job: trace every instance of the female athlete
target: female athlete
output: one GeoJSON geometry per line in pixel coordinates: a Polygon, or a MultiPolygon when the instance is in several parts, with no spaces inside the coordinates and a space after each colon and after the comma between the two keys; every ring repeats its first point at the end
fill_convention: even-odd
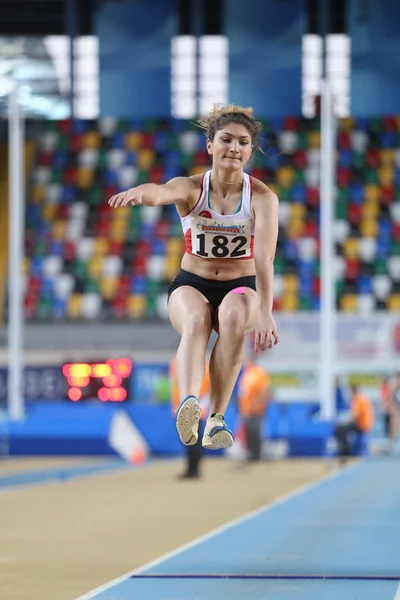
{"type": "Polygon", "coordinates": [[[234,441],[233,434],[226,424],[224,417],[244,357],[244,336],[255,331],[255,352],[263,351],[278,343],[278,334],[272,313],[273,297],[273,266],[278,234],[278,198],[265,184],[244,172],[244,167],[260,146],[261,125],[253,116],[253,109],[230,105],[224,107],[216,106],[199,124],[206,132],[206,148],[212,159],[212,169],[201,175],[175,178],[162,185],[147,183],[110,197],[109,206],[116,208],[130,204],[152,206],[175,204],[181,220],[185,241],[185,249],[180,271],[170,287],[168,295],[168,310],[171,323],[182,338],[176,356],[178,385],[182,402],[176,413],[176,424],[181,441],[186,445],[196,444],[200,417],[199,395],[205,372],[206,349],[213,327],[218,335],[210,359],[210,411],[202,440],[202,446],[213,450],[231,447],[234,441]]]}

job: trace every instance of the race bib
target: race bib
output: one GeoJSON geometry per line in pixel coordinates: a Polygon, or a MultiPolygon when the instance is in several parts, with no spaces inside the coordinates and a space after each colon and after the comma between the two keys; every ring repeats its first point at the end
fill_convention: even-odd
{"type": "Polygon", "coordinates": [[[251,228],[249,219],[214,219],[200,216],[192,217],[191,231],[192,237],[192,253],[203,258],[241,258],[250,256],[251,248],[251,228]]]}

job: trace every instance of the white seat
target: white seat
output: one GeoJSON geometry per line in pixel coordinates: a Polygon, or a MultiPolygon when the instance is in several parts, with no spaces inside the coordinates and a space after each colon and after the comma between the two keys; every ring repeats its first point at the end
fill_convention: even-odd
{"type": "Polygon", "coordinates": [[[100,117],[98,125],[99,125],[99,130],[102,135],[108,137],[112,135],[116,130],[117,119],[115,117],[107,116],[102,116],[104,117],[100,117]]]}
{"type": "Polygon", "coordinates": [[[308,187],[317,187],[319,186],[320,178],[320,170],[319,165],[309,165],[305,170],[304,172],[305,182],[308,187]]]}
{"type": "Polygon", "coordinates": [[[313,238],[309,237],[305,237],[298,240],[298,252],[301,259],[305,261],[309,261],[317,257],[317,241],[313,238]]]}
{"type": "Polygon", "coordinates": [[[388,270],[390,275],[392,279],[396,282],[400,281],[400,256],[392,256],[388,258],[388,270]]]}
{"type": "Polygon", "coordinates": [[[58,140],[58,136],[57,132],[44,132],[40,137],[39,143],[40,145],[41,150],[45,151],[46,152],[50,152],[54,150],[56,146],[58,140]]]}
{"type": "Polygon", "coordinates": [[[364,262],[371,263],[373,262],[376,256],[377,250],[377,243],[375,238],[368,238],[364,237],[359,239],[358,243],[359,255],[360,259],[364,262]]]}
{"type": "Polygon", "coordinates": [[[288,222],[291,210],[291,204],[288,202],[281,202],[279,205],[279,222],[280,226],[285,227],[286,227],[288,222]]]}
{"type": "Polygon", "coordinates": [[[369,137],[366,131],[356,130],[351,132],[350,137],[350,144],[353,151],[360,152],[365,152],[369,142],[369,137]]]}
{"type": "Polygon", "coordinates": [[[127,189],[136,185],[138,177],[138,169],[135,167],[130,165],[126,165],[119,169],[118,176],[118,183],[122,188],[127,189]]]}
{"type": "Polygon", "coordinates": [[[164,256],[158,256],[154,255],[149,257],[147,261],[146,268],[148,278],[155,281],[159,281],[163,278],[165,267],[165,260],[164,256]]]}
{"type": "Polygon", "coordinates": [[[372,280],[372,286],[375,297],[379,300],[386,300],[386,299],[390,292],[392,285],[390,278],[386,275],[382,274],[383,275],[375,275],[372,280]]]}
{"type": "Polygon", "coordinates": [[[96,293],[87,293],[82,295],[81,311],[81,315],[84,319],[88,319],[88,320],[97,318],[100,314],[102,305],[102,301],[100,295],[96,293]]]}
{"type": "Polygon", "coordinates": [[[93,251],[94,247],[94,239],[90,237],[83,237],[77,241],[76,248],[77,257],[81,260],[88,261],[92,256],[93,251]]]}
{"type": "Polygon", "coordinates": [[[400,148],[396,148],[395,150],[394,148],[394,161],[395,167],[400,168],[400,148]]]}
{"type": "Polygon", "coordinates": [[[102,277],[114,277],[118,276],[121,272],[123,267],[123,259],[119,256],[114,255],[110,255],[105,257],[102,265],[102,277]]]}
{"type": "Polygon", "coordinates": [[[365,314],[366,313],[371,313],[374,311],[375,307],[375,300],[372,294],[360,294],[357,299],[358,301],[358,312],[365,314]]]}
{"type": "Polygon", "coordinates": [[[345,272],[346,268],[346,264],[345,260],[343,256],[337,256],[337,254],[334,258],[333,263],[334,277],[336,281],[342,280],[344,277],[345,272]]]}
{"type": "Polygon", "coordinates": [[[153,224],[159,221],[161,217],[162,211],[162,206],[154,206],[152,207],[143,205],[141,209],[141,216],[143,223],[149,224],[153,224]]]}
{"type": "Polygon", "coordinates": [[[392,219],[394,223],[399,224],[400,222],[400,202],[395,202],[390,205],[390,214],[392,219]]]}
{"type": "Polygon", "coordinates": [[[88,214],[89,209],[87,204],[83,202],[75,202],[69,205],[69,213],[70,219],[76,219],[85,220],[88,214]]]}
{"type": "Polygon", "coordinates": [[[316,148],[311,148],[307,150],[307,162],[310,167],[318,168],[319,169],[321,158],[321,154],[320,149],[316,148]]]}
{"type": "Polygon", "coordinates": [[[53,256],[51,255],[43,258],[43,274],[45,278],[51,280],[55,278],[61,271],[63,267],[63,260],[61,256],[53,256]]]}
{"type": "Polygon", "coordinates": [[[51,183],[53,184],[48,184],[45,189],[45,201],[49,204],[56,205],[54,204],[59,204],[59,203],[61,196],[62,191],[62,187],[60,184],[56,183],[51,183]]]}
{"type": "Polygon", "coordinates": [[[337,243],[341,243],[349,236],[350,230],[350,225],[347,220],[346,222],[344,219],[339,219],[334,221],[334,238],[337,243]]]}
{"type": "Polygon", "coordinates": [[[39,185],[43,185],[47,184],[50,180],[52,171],[50,167],[42,166],[38,166],[33,172],[33,182],[39,185]]]}
{"type": "Polygon", "coordinates": [[[90,148],[85,148],[80,152],[78,153],[77,158],[78,165],[83,168],[92,169],[96,167],[98,158],[98,150],[90,148]]]}
{"type": "Polygon", "coordinates": [[[167,293],[162,293],[158,296],[156,304],[157,310],[157,315],[162,319],[168,319],[169,314],[168,313],[167,293]]]}
{"type": "Polygon", "coordinates": [[[85,223],[83,219],[79,218],[71,218],[68,222],[66,234],[66,238],[70,241],[76,241],[80,239],[83,235],[85,228],[85,223]]]}
{"type": "Polygon", "coordinates": [[[181,150],[186,153],[192,154],[196,152],[199,147],[199,134],[195,131],[187,131],[181,133],[179,137],[181,150]]]}
{"type": "Polygon", "coordinates": [[[282,276],[280,275],[275,275],[274,278],[274,294],[276,298],[280,298],[282,296],[284,289],[284,280],[282,276]]]}
{"type": "Polygon", "coordinates": [[[59,299],[66,300],[70,297],[74,288],[75,281],[73,275],[66,273],[61,273],[55,278],[54,285],[54,292],[55,296],[59,299]]]}
{"type": "Polygon", "coordinates": [[[298,145],[298,133],[293,131],[286,130],[279,132],[278,137],[278,143],[280,148],[284,153],[291,154],[297,149],[298,145]]]}
{"type": "Polygon", "coordinates": [[[122,148],[112,148],[107,154],[106,160],[108,168],[117,170],[121,168],[125,164],[126,160],[126,151],[122,148]]]}

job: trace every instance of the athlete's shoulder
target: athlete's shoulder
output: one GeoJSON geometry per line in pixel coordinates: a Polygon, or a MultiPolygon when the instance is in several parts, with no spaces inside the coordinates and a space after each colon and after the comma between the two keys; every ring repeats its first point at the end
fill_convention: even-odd
{"type": "Polygon", "coordinates": [[[250,176],[251,183],[253,195],[254,194],[261,196],[269,197],[273,198],[273,197],[277,198],[277,195],[266,184],[260,180],[254,177],[250,176]]]}
{"type": "Polygon", "coordinates": [[[191,182],[191,184],[194,188],[199,189],[201,189],[206,172],[198,174],[191,176],[188,177],[188,178],[191,182]]]}

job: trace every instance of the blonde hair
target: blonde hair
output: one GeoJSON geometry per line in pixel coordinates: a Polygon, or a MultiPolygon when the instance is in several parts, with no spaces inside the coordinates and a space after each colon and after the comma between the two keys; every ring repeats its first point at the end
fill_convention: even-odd
{"type": "Polygon", "coordinates": [[[253,107],[244,107],[232,104],[226,105],[218,104],[214,104],[212,109],[205,115],[198,119],[197,125],[206,132],[206,137],[213,142],[216,132],[229,123],[237,123],[243,125],[248,130],[252,140],[252,156],[260,148],[261,124],[253,115],[253,107]]]}

